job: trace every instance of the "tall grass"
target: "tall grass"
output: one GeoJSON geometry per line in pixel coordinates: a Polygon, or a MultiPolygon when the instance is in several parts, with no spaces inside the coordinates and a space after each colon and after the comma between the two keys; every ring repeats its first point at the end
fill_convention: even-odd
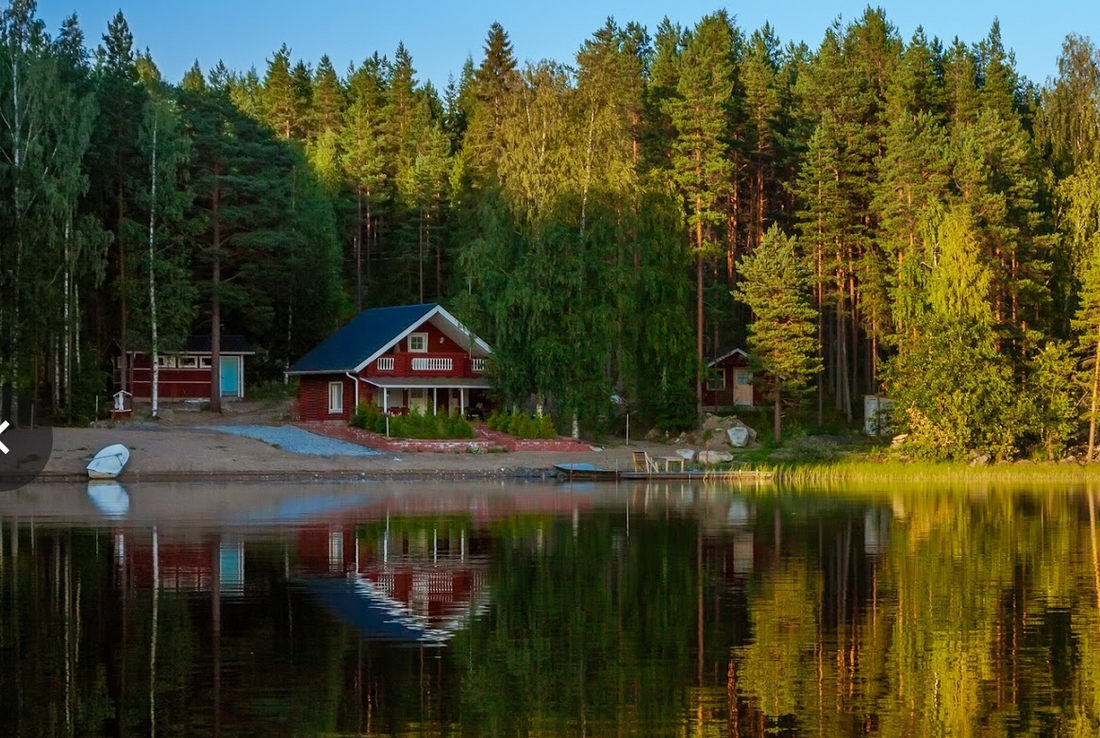
{"type": "Polygon", "coordinates": [[[974,484],[1021,485],[1069,484],[1100,481],[1100,465],[1087,465],[1056,463],[1010,463],[971,467],[966,465],[945,463],[842,461],[821,464],[781,466],[774,468],[776,482],[786,487],[852,489],[856,487],[895,485],[911,486],[966,487],[974,484]]]}

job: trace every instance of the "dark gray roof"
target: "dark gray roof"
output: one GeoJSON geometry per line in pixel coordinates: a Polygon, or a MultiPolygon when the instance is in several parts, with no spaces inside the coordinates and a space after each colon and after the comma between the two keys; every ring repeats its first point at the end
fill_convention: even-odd
{"type": "Polygon", "coordinates": [[[299,374],[354,371],[360,364],[390,343],[399,335],[418,322],[438,306],[434,303],[369,309],[361,313],[292,365],[287,374],[299,374]]]}
{"type": "MultiPolygon", "coordinates": [[[[160,350],[162,355],[186,353],[195,354],[211,354],[212,337],[209,333],[205,335],[193,335],[186,338],[182,347],[178,348],[168,348],[162,341],[160,350]]],[[[251,355],[255,353],[254,349],[242,335],[232,334],[221,334],[220,339],[220,353],[225,354],[242,354],[251,355]]],[[[143,337],[138,340],[131,340],[127,346],[127,353],[148,353],[150,348],[148,339],[143,337]]],[[[111,342],[116,348],[121,349],[120,340],[116,338],[111,342]]]]}
{"type": "MultiPolygon", "coordinates": [[[[230,334],[221,334],[220,339],[220,354],[254,354],[253,348],[242,335],[230,334]]],[[[209,333],[205,335],[192,335],[187,338],[182,349],[182,353],[210,353],[212,349],[212,337],[209,333]]]]}

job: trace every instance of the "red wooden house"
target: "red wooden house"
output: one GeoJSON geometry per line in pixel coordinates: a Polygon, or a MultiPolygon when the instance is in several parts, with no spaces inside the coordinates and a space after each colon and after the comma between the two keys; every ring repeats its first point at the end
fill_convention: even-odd
{"type": "Polygon", "coordinates": [[[707,364],[707,379],[703,394],[703,405],[707,407],[752,407],[760,403],[761,398],[757,383],[752,382],[752,372],[749,366],[749,358],[747,352],[735,347],[707,364]]]}
{"type": "Polygon", "coordinates": [[[491,348],[439,305],[435,303],[365,310],[289,368],[288,375],[299,377],[299,412],[302,421],[348,420],[359,403],[370,403],[389,412],[407,412],[411,410],[465,413],[491,387],[484,373],[491,348]]]}
{"type": "MultiPolygon", "coordinates": [[[[159,352],[158,395],[162,401],[196,399],[209,399],[212,373],[212,340],[210,335],[189,336],[179,352],[159,352]]],[[[119,390],[125,387],[135,399],[150,399],[152,382],[152,356],[144,349],[128,349],[125,369],[129,375],[123,384],[123,365],[120,345],[115,340],[111,347],[114,390],[119,390]]],[[[243,398],[245,385],[244,372],[244,357],[255,353],[243,336],[229,334],[220,336],[220,374],[221,394],[222,398],[243,398]]]]}

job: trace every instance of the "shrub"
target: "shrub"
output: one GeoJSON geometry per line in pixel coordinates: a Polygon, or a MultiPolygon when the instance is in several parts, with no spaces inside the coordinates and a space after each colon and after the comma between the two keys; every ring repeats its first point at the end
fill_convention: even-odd
{"type": "Polygon", "coordinates": [[[523,439],[548,439],[558,437],[551,417],[545,414],[535,420],[525,412],[510,413],[498,411],[494,411],[487,421],[487,425],[492,429],[501,432],[523,439]]]}
{"type": "MultiPolygon", "coordinates": [[[[456,411],[451,414],[426,414],[418,409],[404,416],[394,416],[389,418],[389,433],[390,437],[417,439],[453,439],[474,438],[475,434],[472,425],[456,411]]],[[[378,406],[362,402],[350,418],[349,425],[382,434],[386,432],[386,416],[378,406]]]]}

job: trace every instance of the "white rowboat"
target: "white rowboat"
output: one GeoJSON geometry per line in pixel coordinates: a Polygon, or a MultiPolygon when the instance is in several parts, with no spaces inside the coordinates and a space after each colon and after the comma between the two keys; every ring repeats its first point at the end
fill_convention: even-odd
{"type": "Polygon", "coordinates": [[[124,468],[129,460],[130,452],[123,444],[113,444],[102,449],[93,457],[87,466],[88,476],[92,479],[112,479],[118,476],[124,468]]]}

